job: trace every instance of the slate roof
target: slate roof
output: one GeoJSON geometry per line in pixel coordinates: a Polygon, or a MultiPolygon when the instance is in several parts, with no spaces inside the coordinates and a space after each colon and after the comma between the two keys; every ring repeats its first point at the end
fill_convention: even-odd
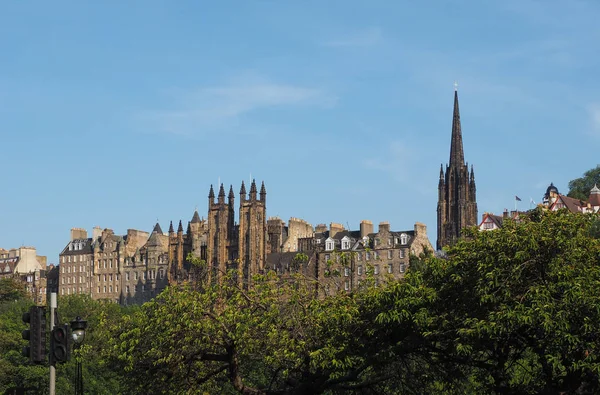
{"type": "Polygon", "coordinates": [[[201,221],[200,217],[197,210],[195,210],[195,211],[192,218],[191,223],[200,223],[201,221]]]}
{"type": "Polygon", "coordinates": [[[91,254],[93,251],[93,238],[88,238],[86,239],[76,239],[71,242],[67,243],[63,250],[59,255],[74,255],[91,254]],[[83,244],[81,249],[77,250],[73,249],[74,250],[69,250],[68,246],[72,243],[77,243],[80,242],[83,244]]]}

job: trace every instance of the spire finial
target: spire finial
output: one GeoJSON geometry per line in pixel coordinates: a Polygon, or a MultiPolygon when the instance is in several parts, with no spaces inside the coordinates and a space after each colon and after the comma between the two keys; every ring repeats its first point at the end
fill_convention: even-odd
{"type": "Polygon", "coordinates": [[[458,83],[455,79],[454,84],[454,91],[456,92],[458,89],[458,83]]]}

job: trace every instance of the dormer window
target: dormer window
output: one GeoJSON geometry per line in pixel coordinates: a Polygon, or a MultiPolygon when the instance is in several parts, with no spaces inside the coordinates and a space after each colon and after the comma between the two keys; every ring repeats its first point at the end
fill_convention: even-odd
{"type": "Polygon", "coordinates": [[[344,237],[341,241],[341,248],[342,250],[346,250],[350,249],[350,239],[348,237],[344,237]]]}
{"type": "Polygon", "coordinates": [[[400,242],[402,245],[406,245],[408,240],[408,236],[404,233],[402,234],[401,234],[400,238],[400,242]]]}
{"type": "Polygon", "coordinates": [[[325,245],[325,249],[326,251],[330,251],[334,250],[334,240],[330,238],[329,237],[326,241],[325,245]]]}

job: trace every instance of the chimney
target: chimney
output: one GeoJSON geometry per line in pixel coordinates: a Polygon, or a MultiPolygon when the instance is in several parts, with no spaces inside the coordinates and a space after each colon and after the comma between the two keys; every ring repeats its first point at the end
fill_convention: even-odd
{"type": "Polygon", "coordinates": [[[427,227],[425,224],[418,222],[416,222],[414,226],[415,237],[420,236],[418,235],[423,235],[425,236],[427,231],[427,227]]]}
{"type": "Polygon", "coordinates": [[[388,234],[390,230],[390,226],[389,222],[385,221],[381,222],[380,221],[378,228],[378,233],[387,232],[388,234]]]}
{"type": "Polygon", "coordinates": [[[343,225],[336,223],[332,223],[334,222],[330,223],[330,232],[329,237],[333,237],[339,232],[343,231],[344,229],[343,225]]]}
{"type": "Polygon", "coordinates": [[[71,231],[71,241],[78,239],[87,239],[87,232],[85,229],[79,228],[72,228],[71,231]]]}
{"type": "Polygon", "coordinates": [[[360,223],[360,233],[361,239],[369,235],[367,234],[373,233],[373,225],[372,221],[368,220],[362,220],[360,223]]]}
{"type": "Polygon", "coordinates": [[[503,213],[503,218],[508,218],[508,209],[505,209],[503,213]]]}
{"type": "Polygon", "coordinates": [[[327,231],[327,226],[324,224],[317,224],[315,228],[315,233],[323,233],[327,231]]]}
{"type": "Polygon", "coordinates": [[[98,240],[102,235],[102,228],[99,227],[99,226],[95,226],[97,227],[94,227],[92,233],[92,237],[94,241],[98,240]]]}
{"type": "Polygon", "coordinates": [[[515,210],[511,210],[510,215],[512,219],[515,219],[517,216],[517,211],[515,210]]]}

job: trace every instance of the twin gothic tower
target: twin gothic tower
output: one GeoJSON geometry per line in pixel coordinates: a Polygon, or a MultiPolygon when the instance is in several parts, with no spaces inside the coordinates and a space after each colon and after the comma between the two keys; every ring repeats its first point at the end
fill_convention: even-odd
{"type": "Polygon", "coordinates": [[[230,269],[237,269],[241,280],[244,282],[249,281],[252,275],[263,272],[266,258],[266,190],[263,182],[259,193],[254,179],[251,184],[248,195],[243,180],[240,188],[239,223],[235,223],[235,195],[231,186],[227,197],[222,183],[215,203],[215,195],[212,185],[209,192],[208,215],[208,232],[206,254],[209,280],[218,280],[230,269]]]}
{"type": "Polygon", "coordinates": [[[455,244],[460,235],[463,228],[477,224],[476,188],[473,167],[469,170],[468,164],[465,163],[462,136],[457,89],[455,89],[450,156],[449,162],[446,166],[445,172],[441,164],[440,171],[438,189],[437,224],[437,249],[455,244]]]}

